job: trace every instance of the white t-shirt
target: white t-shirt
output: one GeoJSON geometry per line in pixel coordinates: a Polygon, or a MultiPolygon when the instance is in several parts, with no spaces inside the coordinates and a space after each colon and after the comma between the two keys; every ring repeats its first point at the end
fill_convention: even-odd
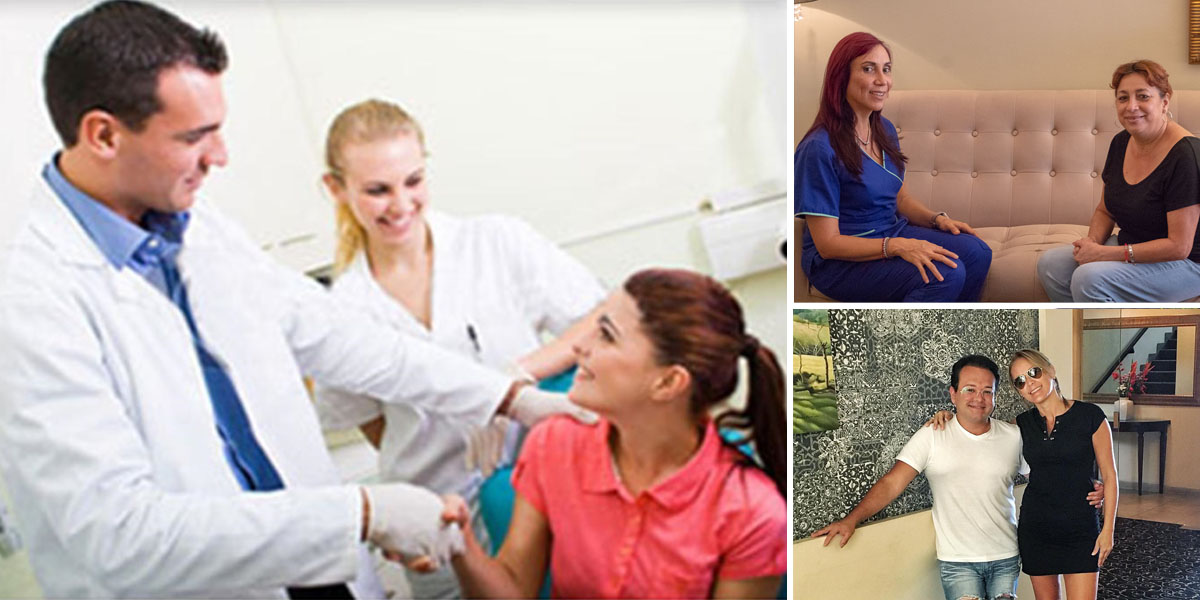
{"type": "MultiPolygon", "coordinates": [[[[335,282],[331,290],[338,302],[370,314],[395,329],[471,357],[499,370],[540,346],[542,331],[558,335],[593,309],[606,295],[599,281],[580,263],[519,219],[500,215],[459,218],[430,210],[425,216],[433,241],[431,308],[431,328],[427,328],[376,283],[362,251],[335,282]]],[[[445,415],[404,404],[386,403],[333,388],[316,388],[317,411],[326,429],[352,428],[385,414],[387,423],[380,445],[379,465],[381,480],[415,483],[441,493],[457,493],[471,501],[483,480],[478,471],[465,467],[465,423],[445,415]]]]}
{"type": "Polygon", "coordinates": [[[935,529],[937,557],[944,562],[983,562],[1010,558],[1018,554],[1013,479],[1018,472],[1029,473],[1022,457],[1022,440],[1017,426],[993,419],[988,431],[978,436],[967,432],[955,417],[941,431],[921,426],[896,457],[927,476],[933,496],[933,520],[935,529]]]}

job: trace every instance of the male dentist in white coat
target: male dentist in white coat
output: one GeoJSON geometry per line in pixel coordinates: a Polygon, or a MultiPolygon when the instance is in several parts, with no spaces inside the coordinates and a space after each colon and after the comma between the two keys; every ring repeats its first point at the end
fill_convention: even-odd
{"type": "Polygon", "coordinates": [[[194,196],[210,168],[227,162],[220,129],[225,112],[220,75],[226,64],[225,48],[213,32],[197,30],[163,9],[131,0],[102,3],[72,20],[56,37],[47,55],[43,82],[48,108],[64,147],[38,176],[27,215],[0,252],[0,467],[39,582],[48,597],[369,597],[382,595],[366,554],[366,541],[403,556],[445,560],[462,538],[442,523],[443,499],[422,488],[400,484],[341,486],[304,388],[301,375],[389,402],[405,402],[457,416],[465,424],[482,425],[500,411],[528,424],[559,411],[588,419],[562,397],[538,392],[451,353],[340,310],[320,286],[270,260],[241,229],[194,196]]]}

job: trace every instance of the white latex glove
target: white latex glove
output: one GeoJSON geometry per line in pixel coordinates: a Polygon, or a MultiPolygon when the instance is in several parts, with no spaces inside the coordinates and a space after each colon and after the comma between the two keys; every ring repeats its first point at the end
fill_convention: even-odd
{"type": "Polygon", "coordinates": [[[519,388],[507,412],[508,416],[526,426],[531,427],[545,418],[558,414],[565,414],[570,416],[581,423],[590,425],[598,422],[598,415],[569,401],[566,394],[541,390],[531,385],[526,385],[519,388]]]}
{"type": "Polygon", "coordinates": [[[467,448],[464,456],[467,470],[479,469],[485,479],[494,472],[502,457],[507,437],[512,421],[506,417],[497,414],[485,425],[481,427],[473,427],[466,435],[467,448]]]}
{"type": "Polygon", "coordinates": [[[389,483],[362,487],[366,494],[370,512],[367,539],[387,552],[398,554],[409,559],[428,556],[438,568],[448,564],[452,554],[458,554],[464,551],[465,545],[461,531],[456,523],[444,523],[442,517],[444,502],[440,496],[424,488],[402,483],[389,483]]]}

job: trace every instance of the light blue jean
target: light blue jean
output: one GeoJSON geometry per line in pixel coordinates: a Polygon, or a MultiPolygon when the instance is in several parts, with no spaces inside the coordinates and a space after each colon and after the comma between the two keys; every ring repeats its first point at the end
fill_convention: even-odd
{"type": "MultiPolygon", "coordinates": [[[[1180,302],[1200,295],[1200,264],[1187,259],[1154,263],[1128,263],[1113,261],[1100,261],[1079,265],[1074,258],[1072,245],[1047,250],[1040,257],[1037,266],[1038,278],[1052,302],[1180,302]]],[[[1116,236],[1112,236],[1106,245],[1116,245],[1116,236]]]]}
{"type": "Polygon", "coordinates": [[[984,562],[956,562],[938,561],[942,586],[946,600],[974,599],[981,600],[1015,599],[1020,568],[1019,555],[1010,558],[984,562]]]}

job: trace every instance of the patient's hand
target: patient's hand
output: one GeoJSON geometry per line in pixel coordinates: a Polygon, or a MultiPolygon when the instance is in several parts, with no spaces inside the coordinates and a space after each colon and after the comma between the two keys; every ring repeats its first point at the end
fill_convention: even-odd
{"type": "Polygon", "coordinates": [[[944,410],[936,412],[923,426],[931,426],[936,430],[942,430],[948,422],[954,418],[954,413],[944,410]]]}
{"type": "Polygon", "coordinates": [[[1087,237],[1076,240],[1073,244],[1074,248],[1073,253],[1075,259],[1079,265],[1103,260],[1107,260],[1103,253],[1105,246],[1099,244],[1094,240],[1087,237]]]}

